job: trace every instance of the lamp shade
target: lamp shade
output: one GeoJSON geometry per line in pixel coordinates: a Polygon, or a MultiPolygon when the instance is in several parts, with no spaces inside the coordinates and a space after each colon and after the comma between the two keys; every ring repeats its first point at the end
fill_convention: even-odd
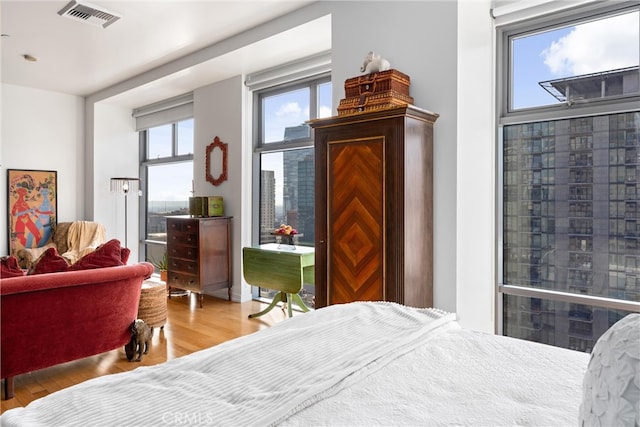
{"type": "Polygon", "coordinates": [[[115,177],[110,179],[110,188],[111,192],[128,193],[132,191],[137,192],[139,189],[139,178],[123,177],[115,177]]]}

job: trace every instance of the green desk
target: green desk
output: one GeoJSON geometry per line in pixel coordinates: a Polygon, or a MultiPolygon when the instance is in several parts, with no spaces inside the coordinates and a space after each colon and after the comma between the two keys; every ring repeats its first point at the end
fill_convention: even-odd
{"type": "Polygon", "coordinates": [[[292,303],[294,302],[305,312],[310,311],[298,294],[302,289],[304,283],[314,283],[314,273],[315,251],[313,247],[295,246],[295,249],[275,243],[271,243],[252,247],[243,247],[243,271],[245,279],[250,285],[267,288],[279,291],[265,310],[249,315],[249,318],[259,317],[265,314],[275,307],[278,302],[286,302],[289,317],[292,317],[292,303]]]}

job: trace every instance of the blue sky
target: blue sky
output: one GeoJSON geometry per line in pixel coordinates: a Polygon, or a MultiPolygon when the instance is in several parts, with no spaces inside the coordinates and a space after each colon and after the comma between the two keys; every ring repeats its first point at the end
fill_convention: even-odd
{"type": "Polygon", "coordinates": [[[520,108],[552,104],[559,102],[542,88],[538,83],[542,81],[591,73],[638,65],[640,48],[640,13],[634,12],[569,27],[558,29],[514,39],[512,47],[513,63],[513,108],[520,108]]]}
{"type": "Polygon", "coordinates": [[[513,108],[520,108],[550,104],[559,102],[537,83],[555,78],[548,66],[544,64],[542,53],[554,41],[570,33],[570,29],[563,29],[532,36],[521,38],[514,40],[512,48],[513,62],[514,93],[513,108]]]}
{"type": "MultiPolygon", "coordinates": [[[[285,127],[301,125],[309,119],[309,90],[299,90],[285,93],[281,96],[275,97],[265,104],[265,141],[270,142],[283,141],[285,127]]],[[[276,205],[282,205],[283,159],[281,152],[261,155],[261,169],[274,171],[276,186],[276,205]]],[[[328,117],[334,114],[331,108],[331,84],[324,84],[319,87],[318,103],[319,117],[328,117]]]]}

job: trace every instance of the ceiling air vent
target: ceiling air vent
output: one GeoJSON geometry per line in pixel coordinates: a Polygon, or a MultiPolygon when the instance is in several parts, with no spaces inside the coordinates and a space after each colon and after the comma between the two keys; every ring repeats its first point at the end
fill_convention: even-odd
{"type": "Polygon", "coordinates": [[[121,16],[98,6],[84,2],[72,0],[62,9],[58,13],[59,15],[78,21],[105,28],[118,20],[121,16]]]}

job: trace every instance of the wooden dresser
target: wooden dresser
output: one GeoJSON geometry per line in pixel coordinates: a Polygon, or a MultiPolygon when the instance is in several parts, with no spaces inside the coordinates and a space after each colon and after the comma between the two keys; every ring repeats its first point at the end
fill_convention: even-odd
{"type": "Polygon", "coordinates": [[[231,261],[231,217],[217,217],[197,218],[186,216],[167,217],[167,250],[168,272],[167,284],[169,288],[176,288],[191,291],[199,294],[200,308],[203,302],[203,296],[204,292],[228,288],[228,299],[231,300],[232,284],[231,261]]]}
{"type": "Polygon", "coordinates": [[[385,300],[418,307],[433,306],[432,218],[433,214],[433,125],[439,115],[409,105],[314,120],[309,123],[315,129],[316,214],[315,279],[316,307],[361,300],[385,300]]]}

